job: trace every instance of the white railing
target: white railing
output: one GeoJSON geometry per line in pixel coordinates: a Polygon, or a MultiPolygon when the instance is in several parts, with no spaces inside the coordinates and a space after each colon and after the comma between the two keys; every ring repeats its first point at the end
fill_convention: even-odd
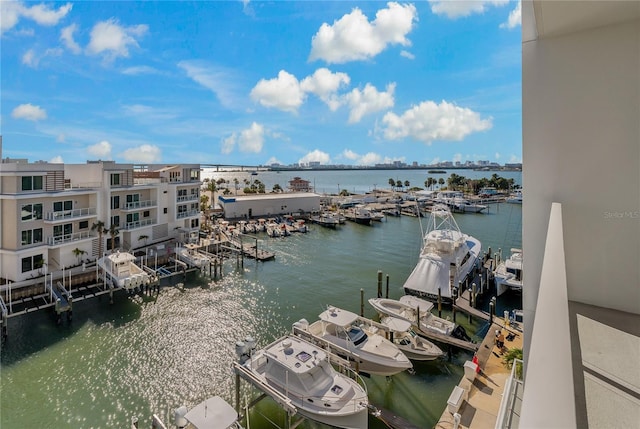
{"type": "Polygon", "coordinates": [[[59,211],[47,212],[45,218],[46,221],[58,221],[75,218],[87,216],[96,216],[96,208],[90,207],[92,208],[87,208],[68,210],[59,211]]]}
{"type": "Polygon", "coordinates": [[[188,195],[178,196],[176,201],[179,202],[190,201],[194,200],[198,200],[199,196],[200,195],[194,194],[190,194],[192,195],[188,195]]]}
{"type": "Polygon", "coordinates": [[[191,211],[177,213],[177,219],[181,219],[189,217],[198,216],[199,212],[198,210],[189,210],[191,211]]]}
{"type": "Polygon", "coordinates": [[[87,182],[85,183],[65,183],[64,188],[67,189],[79,189],[94,188],[98,188],[102,187],[102,182],[87,182]]]}
{"type": "MultiPolygon", "coordinates": [[[[518,359],[514,359],[512,363],[511,373],[509,377],[506,381],[496,422],[495,429],[510,429],[514,423],[513,415],[517,416],[519,422],[520,408],[523,391],[523,379],[522,377],[524,369],[522,360],[518,359]]],[[[516,423],[513,427],[517,427],[516,423]]]]}
{"type": "Polygon", "coordinates": [[[122,228],[124,230],[130,230],[154,224],[156,223],[156,219],[145,219],[147,220],[143,220],[125,223],[122,228]]]}
{"type": "Polygon", "coordinates": [[[124,207],[125,210],[139,209],[142,208],[153,207],[157,205],[157,202],[154,200],[147,200],[145,201],[141,201],[127,202],[124,207]]]}
{"type": "Polygon", "coordinates": [[[87,231],[85,232],[79,232],[70,234],[66,234],[57,236],[49,236],[47,239],[47,244],[51,246],[58,245],[74,241],[93,238],[95,237],[89,232],[87,231]]]}

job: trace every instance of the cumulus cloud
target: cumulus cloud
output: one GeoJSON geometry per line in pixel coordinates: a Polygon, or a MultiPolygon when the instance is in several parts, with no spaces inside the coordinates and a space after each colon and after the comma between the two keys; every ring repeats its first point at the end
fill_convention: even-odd
{"type": "Polygon", "coordinates": [[[29,7],[18,1],[0,1],[0,33],[10,30],[18,23],[21,18],[26,18],[31,20],[40,25],[49,26],[57,25],[59,21],[63,19],[72,9],[72,3],[67,3],[59,7],[58,9],[54,9],[42,3],[29,7]]]}
{"type": "Polygon", "coordinates": [[[489,6],[502,6],[508,3],[510,0],[483,0],[463,1],[441,0],[429,0],[432,12],[437,15],[443,15],[451,19],[455,19],[468,16],[472,14],[482,14],[487,10],[489,6]]]}
{"type": "Polygon", "coordinates": [[[349,160],[353,164],[357,165],[370,166],[378,164],[390,164],[396,161],[400,161],[404,162],[404,157],[400,158],[394,158],[384,157],[381,155],[373,152],[369,152],[363,155],[357,153],[349,149],[345,149],[341,154],[340,157],[349,160]]]}
{"type": "Polygon", "coordinates": [[[415,59],[415,55],[414,55],[408,51],[404,50],[403,49],[400,53],[401,56],[408,59],[412,60],[415,59]]]}
{"type": "Polygon", "coordinates": [[[282,162],[276,158],[274,157],[270,157],[265,163],[265,165],[282,165],[282,162]]]}
{"type": "Polygon", "coordinates": [[[311,152],[307,153],[307,154],[298,160],[299,164],[307,164],[311,162],[318,162],[321,164],[329,164],[331,160],[329,154],[316,149],[311,152]]]}
{"type": "Polygon", "coordinates": [[[150,163],[161,162],[161,149],[157,146],[148,144],[144,144],[137,147],[128,149],[124,151],[122,155],[125,160],[131,162],[150,163]]]}
{"type": "Polygon", "coordinates": [[[235,107],[237,104],[236,88],[237,74],[232,70],[202,61],[196,60],[180,61],[177,66],[186,72],[188,77],[200,85],[214,93],[219,101],[224,107],[231,108],[235,107]]]}
{"type": "Polygon", "coordinates": [[[458,153],[454,154],[452,161],[455,162],[461,162],[462,160],[462,155],[461,153],[458,153]]]}
{"type": "Polygon", "coordinates": [[[340,106],[341,102],[336,94],[339,89],[344,86],[348,86],[350,82],[350,78],[346,73],[338,72],[334,73],[326,68],[318,68],[313,75],[305,77],[300,83],[300,86],[303,91],[315,94],[317,96],[329,106],[330,110],[334,111],[340,106]]]}
{"type": "Polygon", "coordinates": [[[516,27],[521,25],[521,1],[519,0],[514,10],[511,11],[507,20],[505,23],[500,24],[500,28],[512,29],[516,27]]]}
{"type": "Polygon", "coordinates": [[[49,163],[58,164],[63,164],[64,162],[62,156],[58,155],[49,160],[49,163]]]}
{"type": "Polygon", "coordinates": [[[312,47],[309,59],[311,61],[320,59],[330,63],[344,63],[349,61],[370,59],[382,52],[388,45],[397,44],[408,46],[412,43],[405,37],[412,29],[414,21],[418,20],[415,5],[401,5],[395,2],[389,2],[386,9],[382,9],[377,12],[375,20],[369,22],[367,18],[359,8],[354,8],[351,13],[345,15],[331,25],[324,22],[312,39],[312,47]]]}
{"type": "Polygon", "coordinates": [[[88,147],[87,148],[87,152],[90,156],[95,157],[101,159],[107,159],[107,160],[111,159],[111,155],[112,145],[107,141],[105,140],[88,147]]]}
{"type": "Polygon", "coordinates": [[[302,89],[298,80],[295,76],[282,69],[278,74],[278,78],[268,79],[261,79],[251,91],[250,95],[252,99],[266,107],[273,107],[283,111],[296,112],[300,105],[304,102],[306,95],[302,89]]]}
{"type": "Polygon", "coordinates": [[[66,48],[70,50],[73,54],[81,54],[81,49],[77,42],[74,40],[73,33],[77,30],[77,26],[75,23],[66,27],[61,30],[60,40],[62,41],[66,48]]]}
{"type": "Polygon", "coordinates": [[[501,155],[499,154],[501,153],[497,152],[495,154],[495,159],[498,160],[499,160],[501,155]]]}
{"type": "Polygon", "coordinates": [[[383,134],[386,139],[395,140],[409,137],[430,144],[435,140],[460,141],[473,132],[483,131],[492,128],[492,118],[482,119],[478,113],[467,108],[463,108],[443,100],[439,105],[432,101],[425,101],[411,108],[399,116],[392,112],[387,113],[382,119],[383,127],[383,134]]]}
{"type": "Polygon", "coordinates": [[[135,25],[126,27],[119,24],[118,20],[112,18],[108,20],[99,22],[95,24],[91,31],[89,44],[86,49],[89,54],[99,55],[102,54],[105,60],[112,60],[118,57],[129,57],[129,49],[133,47],[138,47],[138,40],[148,32],[148,26],[144,24],[135,25]]]}
{"type": "Polygon", "coordinates": [[[266,132],[264,126],[255,122],[253,122],[249,128],[243,130],[238,133],[234,133],[222,140],[222,145],[221,150],[223,154],[228,154],[232,152],[237,145],[239,151],[247,153],[260,153],[263,149],[266,132]]]}
{"type": "Polygon", "coordinates": [[[28,66],[33,68],[37,67],[39,60],[36,56],[34,50],[30,49],[24,53],[22,57],[22,63],[28,66]]]}
{"type": "Polygon", "coordinates": [[[47,114],[45,110],[39,106],[26,103],[18,106],[13,110],[11,116],[16,119],[22,119],[26,120],[35,121],[42,120],[47,118],[47,114]]]}
{"type": "Polygon", "coordinates": [[[393,107],[394,103],[394,97],[395,83],[388,84],[385,91],[379,92],[372,84],[367,83],[362,91],[358,89],[354,89],[349,93],[344,95],[344,99],[346,103],[350,108],[349,123],[356,123],[360,121],[363,116],[369,114],[393,107]]]}

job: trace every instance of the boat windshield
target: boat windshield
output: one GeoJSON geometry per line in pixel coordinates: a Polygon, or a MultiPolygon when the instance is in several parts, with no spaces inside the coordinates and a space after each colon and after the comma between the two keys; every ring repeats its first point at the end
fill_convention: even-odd
{"type": "Polygon", "coordinates": [[[367,338],[367,334],[358,327],[353,326],[349,329],[348,334],[349,337],[352,342],[357,346],[363,343],[367,338]]]}

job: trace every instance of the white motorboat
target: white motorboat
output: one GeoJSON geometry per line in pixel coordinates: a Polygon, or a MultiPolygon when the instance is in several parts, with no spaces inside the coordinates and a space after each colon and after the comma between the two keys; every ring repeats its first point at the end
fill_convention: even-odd
{"type": "Polygon", "coordinates": [[[336,229],[339,224],[339,219],[326,213],[321,213],[318,215],[312,216],[311,221],[322,226],[329,228],[336,229]]]}
{"type": "Polygon", "coordinates": [[[440,191],[434,199],[434,202],[446,205],[451,210],[461,213],[479,213],[487,209],[488,206],[480,204],[474,203],[465,198],[463,193],[459,191],[440,191]]]}
{"type": "Polygon", "coordinates": [[[522,249],[511,248],[511,256],[507,259],[500,262],[494,271],[494,276],[496,284],[496,290],[497,296],[501,295],[509,289],[519,291],[521,291],[523,282],[522,277],[523,260],[522,257],[522,249]]]}
{"type": "Polygon", "coordinates": [[[148,284],[152,281],[151,275],[135,264],[136,258],[131,253],[119,251],[103,257],[98,260],[98,267],[102,269],[105,276],[116,288],[123,288],[129,291],[148,284]]]}
{"type": "Polygon", "coordinates": [[[348,220],[354,221],[359,224],[370,225],[372,220],[371,212],[365,207],[360,205],[356,205],[356,206],[346,209],[344,213],[344,217],[348,220]]]}
{"type": "Polygon", "coordinates": [[[434,303],[412,296],[406,295],[397,300],[386,298],[372,298],[368,301],[378,313],[384,316],[389,316],[410,322],[414,326],[421,332],[431,332],[447,336],[452,335],[456,327],[455,323],[438,317],[432,314],[431,311],[434,307],[434,303]]]}
{"type": "Polygon", "coordinates": [[[315,338],[323,342],[328,342],[348,351],[352,356],[347,356],[356,360],[359,371],[379,375],[388,376],[396,374],[404,370],[412,368],[412,364],[399,348],[387,339],[382,329],[374,330],[369,327],[376,324],[372,320],[361,317],[349,311],[330,306],[327,310],[319,315],[320,320],[310,324],[304,318],[293,326],[305,331],[315,338]],[[362,328],[367,328],[368,333],[362,328]]]}
{"type": "Polygon", "coordinates": [[[481,242],[473,237],[461,232],[452,214],[445,205],[435,205],[432,209],[426,232],[423,237],[422,247],[417,265],[403,285],[405,293],[422,297],[435,301],[438,297],[438,290],[443,302],[450,302],[453,298],[453,287],[464,281],[470,275],[477,262],[481,249],[481,242]]]}
{"type": "Polygon", "coordinates": [[[431,342],[417,334],[412,328],[411,322],[393,317],[386,316],[381,318],[381,323],[387,327],[393,335],[393,341],[397,346],[410,360],[421,361],[429,361],[437,359],[444,355],[443,351],[437,346],[431,342]]]}
{"type": "Polygon", "coordinates": [[[518,204],[522,204],[523,202],[523,197],[522,190],[516,190],[514,193],[510,194],[508,198],[505,200],[507,203],[518,204]]]}
{"type": "Polygon", "coordinates": [[[193,244],[186,244],[183,246],[176,247],[175,251],[178,259],[190,265],[191,266],[200,267],[204,266],[208,263],[210,263],[210,259],[205,255],[201,254],[198,250],[198,246],[193,244]]]}
{"type": "Polygon", "coordinates": [[[334,427],[353,429],[366,429],[368,424],[368,398],[364,382],[360,383],[335,370],[329,361],[329,357],[324,350],[298,337],[286,336],[275,341],[263,349],[252,353],[242,365],[247,370],[256,378],[290,399],[297,408],[299,413],[309,418],[334,427]]]}
{"type": "Polygon", "coordinates": [[[212,396],[189,410],[185,405],[175,410],[174,417],[175,423],[177,427],[187,429],[243,429],[238,420],[238,414],[232,406],[219,396],[212,396]]]}

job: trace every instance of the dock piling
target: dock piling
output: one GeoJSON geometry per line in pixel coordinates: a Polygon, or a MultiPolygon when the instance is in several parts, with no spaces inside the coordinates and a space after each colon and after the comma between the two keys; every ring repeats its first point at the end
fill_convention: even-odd
{"type": "Polygon", "coordinates": [[[438,287],[438,301],[437,299],[438,307],[438,317],[441,317],[442,311],[442,302],[441,289],[442,288],[438,287]]]}
{"type": "Polygon", "coordinates": [[[386,294],[385,296],[388,300],[389,296],[389,276],[387,273],[386,278],[386,294]]]}
{"type": "Polygon", "coordinates": [[[363,317],[364,317],[364,290],[362,287],[360,290],[360,316],[363,317]]]}
{"type": "Polygon", "coordinates": [[[382,298],[382,274],[383,274],[381,270],[378,270],[377,275],[377,298],[382,298]]]}

